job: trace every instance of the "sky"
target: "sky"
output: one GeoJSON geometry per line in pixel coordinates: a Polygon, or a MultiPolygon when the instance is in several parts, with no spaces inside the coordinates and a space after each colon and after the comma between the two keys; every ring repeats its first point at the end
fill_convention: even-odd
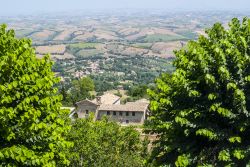
{"type": "Polygon", "coordinates": [[[163,9],[172,11],[179,10],[233,10],[237,11],[242,10],[250,10],[250,0],[0,0],[0,15],[26,14],[30,14],[44,12],[61,12],[66,11],[70,12],[76,10],[84,10],[89,9],[87,10],[114,9],[163,9]]]}

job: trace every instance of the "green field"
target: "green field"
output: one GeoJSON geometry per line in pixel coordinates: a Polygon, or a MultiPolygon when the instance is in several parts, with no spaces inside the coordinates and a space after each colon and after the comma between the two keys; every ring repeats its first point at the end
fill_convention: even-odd
{"type": "Polygon", "coordinates": [[[174,35],[158,34],[155,34],[151,35],[147,35],[146,38],[143,39],[143,41],[151,43],[156,42],[166,42],[173,41],[182,40],[186,40],[187,38],[183,36],[179,35],[174,35]]]}
{"type": "Polygon", "coordinates": [[[75,56],[85,58],[94,56],[104,53],[102,51],[94,49],[83,49],[79,51],[75,54],[75,56]]]}
{"type": "Polygon", "coordinates": [[[89,55],[89,53],[93,53],[97,52],[96,47],[99,43],[74,43],[76,44],[71,44],[67,45],[66,49],[67,49],[68,52],[74,55],[82,57],[85,57],[85,53],[87,55],[89,55]]]}
{"type": "Polygon", "coordinates": [[[178,32],[178,34],[190,40],[192,40],[197,39],[198,35],[197,33],[190,31],[181,31],[183,32],[178,32]]]}
{"type": "Polygon", "coordinates": [[[134,44],[131,45],[138,48],[146,49],[150,49],[152,45],[152,43],[136,43],[134,44]]]}
{"type": "Polygon", "coordinates": [[[69,44],[68,47],[73,49],[77,48],[78,49],[82,49],[95,48],[97,44],[98,45],[100,43],[76,43],[74,44],[69,44]]]}

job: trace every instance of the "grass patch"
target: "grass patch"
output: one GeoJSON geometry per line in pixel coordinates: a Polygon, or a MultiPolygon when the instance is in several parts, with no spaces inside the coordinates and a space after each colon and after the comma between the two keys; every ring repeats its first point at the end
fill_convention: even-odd
{"type": "Polygon", "coordinates": [[[178,32],[179,35],[183,36],[188,39],[190,40],[194,40],[198,38],[198,34],[194,32],[190,31],[181,31],[183,32],[178,32]]]}
{"type": "Polygon", "coordinates": [[[96,45],[98,45],[98,43],[74,43],[76,44],[71,44],[67,46],[70,48],[74,48],[83,49],[87,49],[91,48],[95,49],[96,45]]]}
{"type": "Polygon", "coordinates": [[[75,54],[77,57],[86,58],[98,55],[104,53],[102,51],[94,49],[83,49],[79,51],[75,54]]]}
{"type": "Polygon", "coordinates": [[[83,51],[81,50],[87,50],[86,52],[90,52],[89,50],[96,50],[96,46],[100,43],[76,43],[74,44],[70,44],[66,46],[67,51],[70,53],[76,55],[74,54],[78,55],[79,51],[81,55],[81,52],[85,52],[83,51]]]}
{"type": "Polygon", "coordinates": [[[137,48],[148,49],[150,49],[152,47],[152,43],[136,43],[134,44],[131,45],[137,48]]]}
{"type": "Polygon", "coordinates": [[[174,35],[158,34],[155,34],[151,35],[147,35],[146,38],[143,39],[143,41],[151,43],[156,42],[167,42],[172,41],[183,40],[187,40],[187,38],[183,36],[179,35],[174,35]]]}

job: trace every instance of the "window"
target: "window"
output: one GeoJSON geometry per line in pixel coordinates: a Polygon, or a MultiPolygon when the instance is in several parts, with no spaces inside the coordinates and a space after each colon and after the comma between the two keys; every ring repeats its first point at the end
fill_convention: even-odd
{"type": "Polygon", "coordinates": [[[116,115],[116,111],[113,111],[113,115],[116,115]]]}
{"type": "Polygon", "coordinates": [[[132,116],[135,116],[135,112],[132,112],[132,116]]]}
{"type": "Polygon", "coordinates": [[[120,111],[119,114],[121,116],[124,114],[120,111]]]}
{"type": "Polygon", "coordinates": [[[110,115],[110,111],[107,111],[107,115],[110,115]]]}
{"type": "Polygon", "coordinates": [[[126,112],[126,116],[129,116],[129,112],[126,112]]]}
{"type": "Polygon", "coordinates": [[[90,111],[86,110],[86,114],[89,114],[89,112],[90,111]]]}

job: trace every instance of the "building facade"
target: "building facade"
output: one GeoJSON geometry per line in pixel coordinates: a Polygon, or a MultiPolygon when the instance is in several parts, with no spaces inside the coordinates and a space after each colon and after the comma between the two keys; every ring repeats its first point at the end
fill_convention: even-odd
{"type": "Polygon", "coordinates": [[[107,93],[102,96],[96,97],[96,99],[92,100],[83,100],[81,101],[76,103],[76,107],[75,114],[76,112],[78,118],[85,118],[89,116],[92,112],[95,116],[95,120],[100,120],[103,116],[107,116],[109,119],[117,122],[124,125],[132,124],[136,125],[139,124],[143,124],[146,119],[149,112],[148,108],[149,104],[149,102],[145,100],[143,101],[129,102],[125,104],[120,104],[120,97],[117,96],[112,94],[107,93]]]}

